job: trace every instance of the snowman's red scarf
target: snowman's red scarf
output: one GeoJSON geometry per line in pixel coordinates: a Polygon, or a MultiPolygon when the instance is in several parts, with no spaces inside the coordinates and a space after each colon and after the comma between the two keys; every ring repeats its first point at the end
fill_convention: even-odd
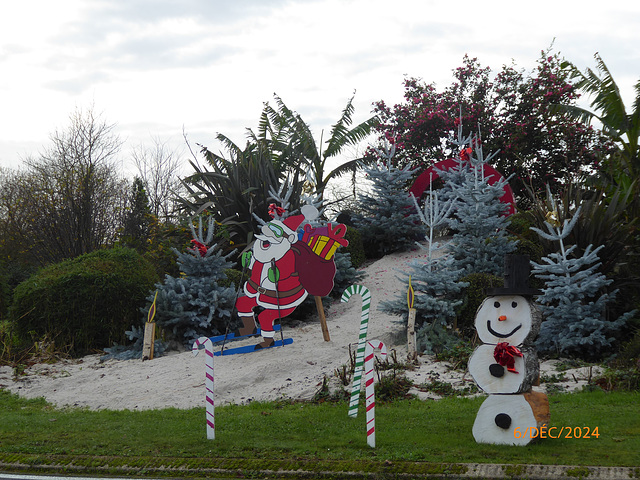
{"type": "Polygon", "coordinates": [[[522,357],[523,355],[521,351],[515,346],[511,345],[507,342],[502,342],[497,344],[494,350],[494,358],[498,364],[502,365],[507,367],[507,370],[513,373],[520,373],[515,370],[515,361],[514,356],[522,357]]]}

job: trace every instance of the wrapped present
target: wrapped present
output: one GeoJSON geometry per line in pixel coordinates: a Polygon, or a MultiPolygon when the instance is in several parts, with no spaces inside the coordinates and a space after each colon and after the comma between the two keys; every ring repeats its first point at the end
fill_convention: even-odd
{"type": "Polygon", "coordinates": [[[309,225],[305,225],[302,240],[309,245],[315,254],[327,260],[331,260],[338,247],[347,246],[349,242],[343,237],[346,233],[346,226],[343,224],[337,224],[335,227],[330,223],[325,227],[314,228],[309,225]]]}

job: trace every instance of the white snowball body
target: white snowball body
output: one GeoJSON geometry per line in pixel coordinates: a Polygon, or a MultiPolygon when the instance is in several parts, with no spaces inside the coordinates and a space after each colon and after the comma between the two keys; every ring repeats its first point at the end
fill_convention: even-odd
{"type": "Polygon", "coordinates": [[[549,422],[548,400],[544,394],[535,392],[534,393],[515,395],[489,395],[480,408],[473,426],[472,433],[477,443],[516,445],[523,446],[540,437],[540,429],[549,422]]]}
{"type": "Polygon", "coordinates": [[[507,367],[499,365],[494,358],[495,345],[489,344],[484,344],[477,347],[468,362],[469,372],[479,387],[485,392],[491,394],[515,394],[525,392],[531,389],[532,385],[536,384],[539,377],[539,363],[535,349],[531,347],[521,347],[522,357],[514,356],[515,363],[514,368],[518,373],[508,371],[507,367]]]}

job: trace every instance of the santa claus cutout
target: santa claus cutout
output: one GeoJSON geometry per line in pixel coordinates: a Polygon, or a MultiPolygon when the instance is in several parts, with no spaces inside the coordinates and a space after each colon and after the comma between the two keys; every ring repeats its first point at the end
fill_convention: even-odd
{"type": "Polygon", "coordinates": [[[236,302],[236,309],[243,326],[236,333],[242,336],[255,334],[259,325],[262,341],[256,345],[255,350],[274,346],[274,320],[280,320],[289,315],[304,301],[308,294],[323,296],[331,292],[336,269],[333,259],[327,260],[315,254],[307,244],[299,240],[298,229],[306,222],[314,220],[318,215],[318,211],[314,206],[306,205],[301,208],[302,214],[288,217],[281,220],[273,219],[261,227],[260,233],[256,235],[252,250],[242,255],[243,266],[250,269],[250,277],[244,286],[244,296],[239,297],[236,302]]]}

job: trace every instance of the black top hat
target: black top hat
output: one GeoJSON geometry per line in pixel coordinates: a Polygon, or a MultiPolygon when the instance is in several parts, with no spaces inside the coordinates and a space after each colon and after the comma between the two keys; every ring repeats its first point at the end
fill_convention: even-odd
{"type": "Polygon", "coordinates": [[[518,295],[527,296],[540,295],[542,291],[528,287],[528,280],[530,273],[530,261],[528,255],[505,255],[504,268],[504,287],[487,289],[485,293],[489,296],[502,295],[518,295]]]}

